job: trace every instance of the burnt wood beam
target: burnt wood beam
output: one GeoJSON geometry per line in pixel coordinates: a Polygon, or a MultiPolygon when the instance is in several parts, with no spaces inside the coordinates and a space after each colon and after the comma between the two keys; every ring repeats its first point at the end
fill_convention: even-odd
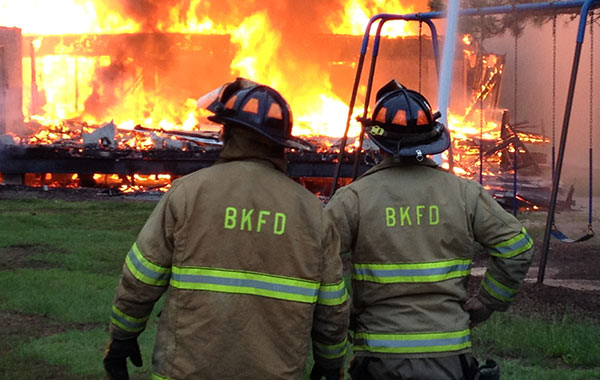
{"type": "MultiPolygon", "coordinates": [[[[7,174],[41,173],[116,174],[130,175],[135,174],[170,174],[174,176],[181,176],[211,165],[218,159],[218,152],[144,151],[124,151],[64,149],[48,146],[25,147],[15,146],[0,146],[0,173],[7,174]]],[[[335,165],[332,154],[317,154],[293,153],[288,155],[289,162],[287,172],[289,177],[332,177],[335,165]]],[[[350,155],[346,156],[342,168],[341,177],[351,177],[352,171],[352,163],[350,155]]],[[[362,174],[372,166],[364,160],[358,171],[362,174]]]]}

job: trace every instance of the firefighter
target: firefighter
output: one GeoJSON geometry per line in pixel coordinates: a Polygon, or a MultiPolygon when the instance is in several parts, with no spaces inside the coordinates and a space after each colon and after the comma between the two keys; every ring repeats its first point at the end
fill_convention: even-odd
{"type": "Polygon", "coordinates": [[[145,224],[126,257],[120,282],[116,288],[109,330],[111,337],[104,360],[106,371],[110,379],[128,379],[126,358],[139,367],[142,363],[137,338],[145,328],[154,305],[164,292],[165,298],[159,320],[152,361],[153,379],[302,379],[311,343],[315,363],[312,372],[313,378],[340,379],[346,350],[349,302],[342,275],[342,266],[339,254],[339,235],[317,197],[285,175],[285,149],[310,150],[311,144],[291,136],[292,115],[288,104],[277,91],[269,87],[239,78],[202,97],[197,103],[215,114],[208,119],[224,125],[223,146],[219,162],[174,181],[171,188],[162,198],[145,224]]]}
{"type": "Polygon", "coordinates": [[[354,357],[349,371],[353,379],[431,379],[442,380],[475,378],[478,371],[476,361],[471,354],[470,328],[488,319],[493,311],[504,311],[514,299],[522,284],[533,257],[533,242],[521,223],[503,208],[476,182],[458,177],[440,168],[428,155],[438,154],[449,148],[450,136],[444,125],[436,121],[440,113],[432,114],[430,105],[422,95],[393,80],[378,90],[372,116],[361,121],[370,139],[381,149],[384,159],[354,182],[340,189],[327,204],[326,209],[333,217],[341,237],[341,253],[350,252],[352,267],[352,304],[350,329],[354,331],[354,357]],[[477,294],[469,299],[467,285],[473,257],[482,248],[490,255],[486,273],[477,294]]]}

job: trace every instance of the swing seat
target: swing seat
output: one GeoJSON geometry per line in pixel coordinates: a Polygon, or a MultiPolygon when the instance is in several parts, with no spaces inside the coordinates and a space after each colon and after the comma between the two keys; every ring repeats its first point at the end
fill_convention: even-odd
{"type": "Polygon", "coordinates": [[[568,237],[560,231],[557,229],[552,229],[551,234],[554,237],[562,242],[569,243],[573,243],[582,242],[590,239],[594,236],[594,232],[590,229],[586,234],[577,239],[572,239],[568,237]]]}

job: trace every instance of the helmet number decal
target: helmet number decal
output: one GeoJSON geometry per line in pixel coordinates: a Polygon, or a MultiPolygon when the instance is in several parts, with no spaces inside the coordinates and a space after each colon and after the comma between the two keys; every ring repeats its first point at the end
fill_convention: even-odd
{"type": "Polygon", "coordinates": [[[384,129],[378,126],[372,126],[369,132],[373,135],[379,136],[384,135],[385,131],[384,129]]]}

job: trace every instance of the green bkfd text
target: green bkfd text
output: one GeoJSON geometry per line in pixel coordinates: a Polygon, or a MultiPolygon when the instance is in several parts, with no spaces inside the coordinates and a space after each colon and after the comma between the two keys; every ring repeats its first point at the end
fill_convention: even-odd
{"type": "Polygon", "coordinates": [[[239,209],[234,207],[226,207],[224,217],[224,229],[238,229],[243,231],[258,232],[271,232],[276,235],[284,235],[286,224],[286,215],[281,212],[273,212],[265,210],[246,209],[246,208],[239,209]]]}
{"type": "Polygon", "coordinates": [[[440,220],[440,216],[439,207],[436,205],[417,205],[415,206],[387,207],[385,209],[385,223],[386,227],[421,225],[437,225],[440,220]]]}

